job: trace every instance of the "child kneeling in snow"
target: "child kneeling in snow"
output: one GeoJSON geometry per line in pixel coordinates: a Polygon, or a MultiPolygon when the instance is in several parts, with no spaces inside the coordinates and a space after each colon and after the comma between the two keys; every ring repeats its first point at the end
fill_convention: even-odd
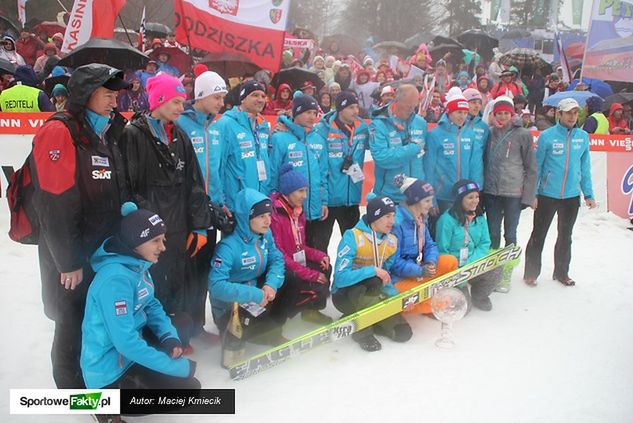
{"type": "MultiPolygon", "coordinates": [[[[478,185],[473,181],[464,179],[457,182],[452,189],[455,200],[451,208],[444,212],[438,220],[436,238],[440,253],[450,254],[457,258],[460,267],[473,262],[486,256],[489,252],[491,244],[487,221],[480,206],[480,191],[478,185]]],[[[469,295],[467,286],[460,287],[467,297],[470,311],[470,305],[484,311],[489,311],[493,308],[489,297],[500,280],[502,269],[496,268],[470,280],[471,291],[469,295]]]]}
{"type": "MultiPolygon", "coordinates": [[[[397,295],[399,291],[392,285],[389,271],[393,264],[397,247],[397,238],[390,232],[393,226],[395,217],[395,205],[389,197],[375,197],[368,202],[366,215],[351,229],[346,231],[338,247],[337,258],[332,289],[332,297],[335,307],[346,316],[375,304],[387,297],[397,295]]],[[[381,343],[374,337],[374,333],[387,336],[397,342],[406,342],[412,337],[411,328],[401,314],[397,314],[358,332],[352,333],[352,337],[365,351],[376,351],[381,349],[381,343]]]]}
{"type": "MultiPolygon", "coordinates": [[[[196,367],[195,362],[182,357],[182,344],[177,331],[158,300],[154,296],[154,285],[148,269],[158,261],[160,255],[165,249],[165,238],[166,226],[158,215],[145,209],[138,210],[135,204],[127,202],[122,207],[123,217],[119,234],[107,239],[92,256],[91,263],[96,275],[88,291],[82,330],[81,367],[86,388],[154,389],[200,389],[200,382],[193,377],[196,367]]],[[[176,315],[173,321],[183,320],[176,315]]]]}

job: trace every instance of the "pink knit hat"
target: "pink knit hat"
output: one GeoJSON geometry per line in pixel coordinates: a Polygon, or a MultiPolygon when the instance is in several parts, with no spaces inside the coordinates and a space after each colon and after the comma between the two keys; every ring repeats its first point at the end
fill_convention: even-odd
{"type": "Polygon", "coordinates": [[[150,109],[151,112],[173,98],[179,96],[186,100],[186,95],[184,87],[180,80],[170,75],[163,73],[161,73],[156,76],[148,79],[147,82],[146,87],[150,109]]]}

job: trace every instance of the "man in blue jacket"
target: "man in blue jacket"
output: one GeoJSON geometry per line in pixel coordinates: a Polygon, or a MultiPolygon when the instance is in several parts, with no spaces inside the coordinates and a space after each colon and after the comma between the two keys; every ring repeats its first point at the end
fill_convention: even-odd
{"type": "Polygon", "coordinates": [[[303,174],[308,181],[308,195],[305,200],[303,206],[306,218],[306,239],[309,246],[316,248],[314,244],[315,230],[314,223],[326,219],[328,215],[327,162],[325,141],[312,129],[317,120],[317,115],[319,108],[318,103],[310,96],[299,94],[292,101],[292,119],[282,115],[279,118],[279,122],[286,126],[287,131],[279,131],[274,133],[271,139],[272,152],[271,157],[271,190],[279,191],[279,176],[282,165],[286,163],[292,164],[293,168],[303,174]]]}
{"type": "Polygon", "coordinates": [[[451,207],[454,199],[452,192],[452,186],[460,179],[473,179],[479,186],[483,186],[483,149],[478,145],[476,133],[465,124],[470,109],[468,102],[458,87],[452,87],[447,96],[446,114],[442,116],[436,127],[430,131],[426,145],[425,172],[436,193],[436,207],[430,211],[429,227],[432,237],[435,233],[435,224],[440,214],[451,207]]]}
{"type": "Polygon", "coordinates": [[[194,362],[182,357],[183,350],[180,336],[189,329],[184,325],[180,325],[180,335],[165,312],[161,304],[154,296],[154,285],[148,268],[157,262],[161,253],[165,251],[165,240],[166,226],[158,215],[147,210],[138,210],[136,204],[127,202],[121,209],[123,216],[119,233],[113,237],[108,238],[92,256],[91,263],[96,275],[88,291],[82,331],[81,367],[86,388],[159,389],[200,389],[200,383],[193,377],[196,367],[194,362]]]}
{"type": "Polygon", "coordinates": [[[558,235],[554,253],[554,266],[553,279],[567,286],[575,285],[574,280],[569,277],[569,266],[571,259],[571,237],[580,204],[580,193],[582,192],[587,206],[591,209],[597,207],[592,188],[590,154],[588,133],[576,127],[580,106],[574,99],[568,98],[560,101],[558,106],[559,124],[540,133],[536,154],[537,166],[537,205],[534,215],[533,230],[525,252],[526,258],[524,280],[529,286],[536,286],[536,282],[541,270],[541,255],[547,232],[555,214],[558,214],[558,235]]]}
{"type": "Polygon", "coordinates": [[[394,182],[394,177],[403,173],[407,176],[424,180],[423,158],[427,128],[426,120],[416,114],[419,101],[417,88],[410,84],[404,84],[398,87],[394,101],[375,111],[373,115],[374,118],[370,126],[370,149],[374,162],[375,183],[373,189],[374,194],[381,196],[387,196],[395,202],[403,201],[404,196],[394,182]]]}
{"type": "Polygon", "coordinates": [[[268,195],[271,175],[268,150],[270,131],[270,126],[261,114],[266,102],[266,94],[264,85],[254,80],[250,80],[242,84],[239,93],[239,105],[226,112],[215,122],[212,134],[211,145],[216,144],[220,146],[221,156],[219,168],[220,186],[217,192],[213,190],[209,192],[212,202],[226,206],[231,213],[235,206],[235,198],[238,192],[246,188],[251,188],[268,195]]]}
{"type": "Polygon", "coordinates": [[[365,152],[368,145],[369,127],[359,116],[360,111],[356,94],[351,91],[343,91],[335,98],[336,110],[324,115],[314,129],[325,141],[327,152],[327,168],[328,215],[325,220],[316,222],[314,247],[326,253],[335,221],[338,222],[341,235],[357,223],[360,217],[359,206],[361,198],[364,175],[363,171],[365,152]]]}

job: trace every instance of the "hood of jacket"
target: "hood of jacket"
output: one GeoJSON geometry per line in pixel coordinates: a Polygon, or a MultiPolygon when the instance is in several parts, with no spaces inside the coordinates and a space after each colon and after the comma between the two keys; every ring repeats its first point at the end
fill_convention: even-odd
{"type": "Polygon", "coordinates": [[[444,113],[438,122],[437,125],[443,130],[450,133],[457,133],[459,127],[451,121],[450,120],[446,113],[444,113]]]}
{"type": "Polygon", "coordinates": [[[250,229],[250,210],[255,204],[270,198],[258,191],[250,188],[246,188],[237,194],[235,202],[235,212],[236,226],[235,231],[244,241],[249,242],[259,236],[250,229]]]}
{"type": "Polygon", "coordinates": [[[120,264],[139,272],[145,272],[153,263],[143,259],[132,250],[124,244],[115,236],[106,239],[92,256],[91,264],[96,273],[106,265],[115,264],[120,264]]]}
{"type": "MultiPolygon", "coordinates": [[[[618,103],[614,103],[610,106],[609,111],[609,117],[612,117],[614,113],[618,110],[622,110],[624,109],[622,104],[618,103]]],[[[17,71],[16,72],[17,74],[17,71]]]]}
{"type": "Polygon", "coordinates": [[[93,92],[110,79],[114,77],[124,78],[123,72],[110,66],[103,64],[92,63],[78,68],[73,72],[67,87],[70,95],[69,102],[81,106],[85,106],[93,92]]]}
{"type": "Polygon", "coordinates": [[[303,140],[306,135],[310,132],[308,129],[295,123],[292,119],[284,115],[280,115],[278,120],[286,126],[291,134],[300,140],[303,140]]]}
{"type": "Polygon", "coordinates": [[[33,69],[30,65],[23,65],[17,67],[14,75],[16,82],[20,82],[24,85],[33,87],[37,87],[37,77],[33,69]]]}

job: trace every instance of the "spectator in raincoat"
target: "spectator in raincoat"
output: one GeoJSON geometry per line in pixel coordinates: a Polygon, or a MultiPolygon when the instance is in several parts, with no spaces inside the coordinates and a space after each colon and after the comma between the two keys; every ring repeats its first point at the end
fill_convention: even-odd
{"type": "Polygon", "coordinates": [[[43,71],[46,63],[49,58],[53,57],[59,60],[58,51],[54,43],[47,43],[44,47],[42,55],[37,58],[33,67],[34,71],[38,74],[43,71]]]}
{"type": "Polygon", "coordinates": [[[16,43],[14,39],[9,35],[5,35],[2,40],[2,47],[0,50],[0,58],[4,59],[16,65],[16,66],[25,65],[26,63],[24,59],[16,50],[16,43]]]}
{"type": "Polygon", "coordinates": [[[276,92],[274,101],[272,101],[272,106],[274,113],[278,115],[282,114],[286,114],[292,110],[292,92],[291,88],[288,84],[282,83],[284,84],[280,84],[276,92]]]}
{"type": "Polygon", "coordinates": [[[519,95],[523,94],[523,90],[521,84],[515,80],[517,75],[517,73],[512,70],[508,69],[503,71],[500,76],[500,81],[498,82],[492,87],[491,92],[493,99],[503,95],[512,98],[519,95]]]}
{"type": "Polygon", "coordinates": [[[624,112],[624,107],[619,103],[613,103],[610,108],[608,116],[609,128],[609,133],[614,134],[630,134],[631,131],[626,120],[623,116],[624,112]]]}
{"type": "Polygon", "coordinates": [[[22,57],[26,65],[33,66],[37,58],[44,48],[44,43],[40,39],[30,32],[28,28],[23,28],[20,33],[20,37],[15,44],[15,49],[22,57]]]}
{"type": "Polygon", "coordinates": [[[65,86],[61,84],[56,84],[51,92],[52,97],[51,101],[54,105],[56,111],[62,111],[66,110],[69,95],[67,90],[65,86]]]}
{"type": "Polygon", "coordinates": [[[361,70],[357,75],[356,80],[352,83],[350,88],[358,95],[358,104],[360,108],[361,116],[368,117],[373,104],[372,93],[378,88],[380,84],[371,80],[369,72],[365,70],[361,70]]]}

